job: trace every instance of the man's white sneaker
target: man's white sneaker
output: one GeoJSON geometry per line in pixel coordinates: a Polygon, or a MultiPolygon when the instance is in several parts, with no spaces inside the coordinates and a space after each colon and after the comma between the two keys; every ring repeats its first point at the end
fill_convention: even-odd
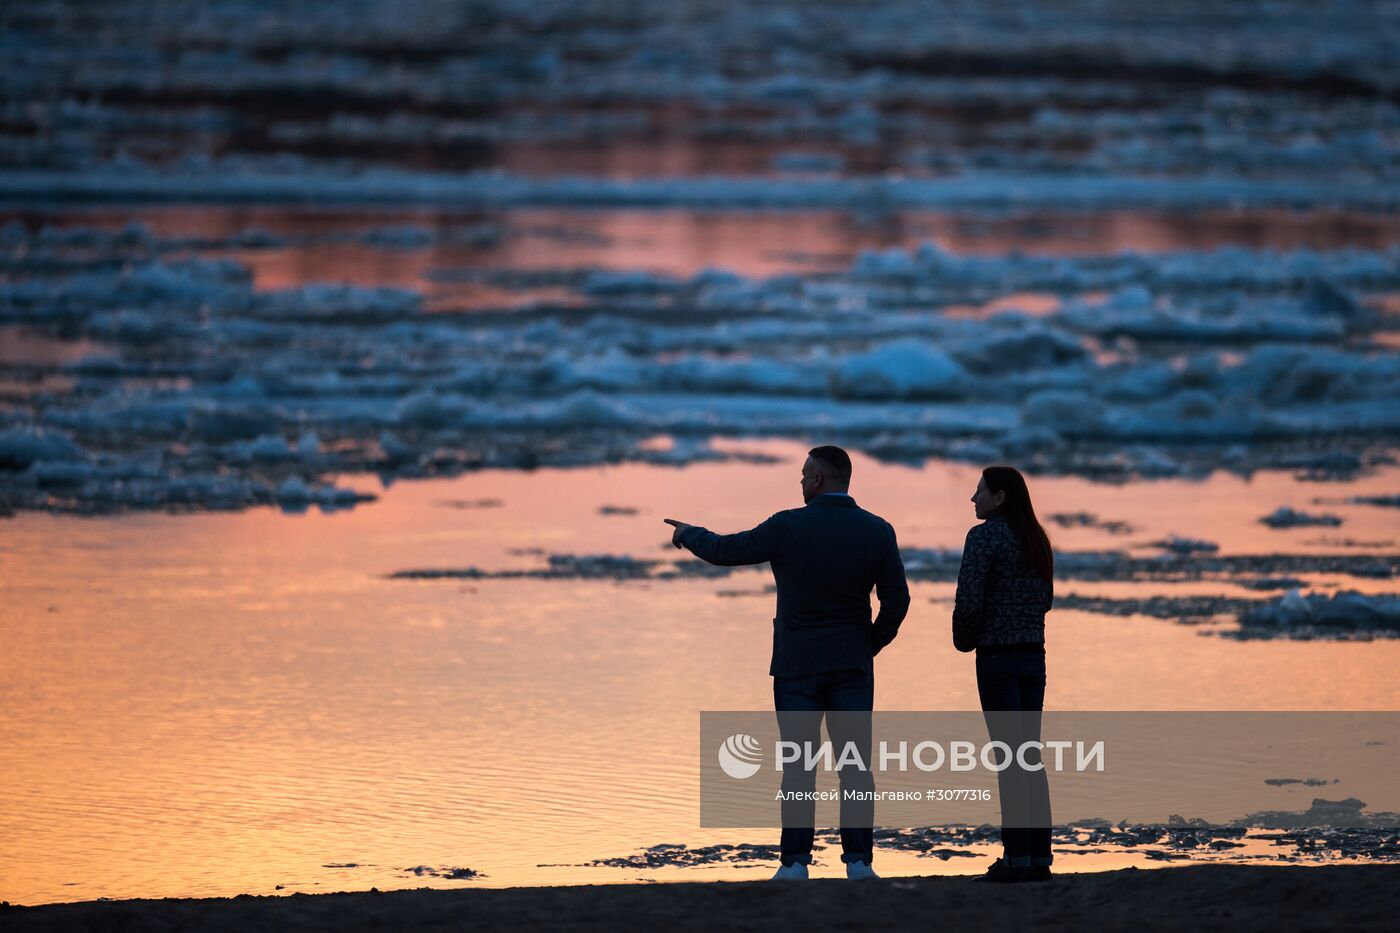
{"type": "Polygon", "coordinates": [[[873,870],[870,864],[862,861],[855,861],[846,864],[846,868],[847,878],[851,880],[864,879],[878,879],[879,877],[873,870]]]}
{"type": "Polygon", "coordinates": [[[793,862],[779,868],[770,880],[808,880],[808,870],[807,865],[803,863],[793,862]]]}

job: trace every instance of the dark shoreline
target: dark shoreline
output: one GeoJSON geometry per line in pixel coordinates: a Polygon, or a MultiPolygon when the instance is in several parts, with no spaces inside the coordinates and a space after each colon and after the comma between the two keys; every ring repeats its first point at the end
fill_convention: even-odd
{"type": "Polygon", "coordinates": [[[868,882],[820,879],[805,883],[719,882],[459,890],[427,889],[282,896],[82,902],[31,907],[0,906],[0,927],[7,931],[224,930],[228,931],[521,929],[570,930],[662,929],[668,930],[891,929],[933,925],[950,928],[1080,930],[1090,927],[1178,930],[1392,929],[1400,902],[1400,865],[1287,867],[1214,865],[1062,875],[1048,884],[984,885],[965,877],[907,877],[868,882]]]}

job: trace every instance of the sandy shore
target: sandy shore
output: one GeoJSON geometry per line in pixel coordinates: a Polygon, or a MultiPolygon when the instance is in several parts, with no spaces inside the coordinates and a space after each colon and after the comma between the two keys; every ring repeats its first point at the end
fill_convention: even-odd
{"type": "Polygon", "coordinates": [[[8,931],[202,930],[229,931],[336,930],[577,929],[756,930],[849,928],[888,929],[936,926],[957,929],[1081,930],[1093,927],[1175,930],[1392,929],[1400,901],[1400,865],[1308,867],[1203,866],[1066,875],[1046,884],[991,887],[962,878],[908,877],[856,884],[837,879],[778,885],[766,883],[694,883],[468,890],[419,890],[215,899],[176,899],[93,902],[26,907],[0,907],[0,927],[8,931]]]}

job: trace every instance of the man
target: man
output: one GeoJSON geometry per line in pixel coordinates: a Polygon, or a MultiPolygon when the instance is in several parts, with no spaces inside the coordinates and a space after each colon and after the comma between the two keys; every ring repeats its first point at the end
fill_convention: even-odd
{"type": "MultiPolygon", "coordinates": [[[[848,878],[873,878],[873,802],[846,799],[846,790],[874,791],[870,753],[870,712],[873,707],[873,657],[894,639],[909,607],[909,594],[894,530],[886,521],[860,508],[848,492],[852,469],[848,454],[837,446],[821,446],[810,451],[801,471],[801,486],[805,507],[777,513],[750,531],[722,536],[672,518],[673,544],[714,565],[731,566],[769,562],[776,581],[777,603],[770,671],[783,741],[819,743],[821,720],[825,712],[836,757],[849,741],[856,743],[864,767],[838,768],[842,787],[841,837],[848,878]],[[881,607],[872,624],[870,594],[874,587],[881,607]]],[[[800,797],[815,787],[815,772],[791,765],[783,770],[781,865],[773,879],[807,879],[814,834],[815,800],[800,797]]]]}

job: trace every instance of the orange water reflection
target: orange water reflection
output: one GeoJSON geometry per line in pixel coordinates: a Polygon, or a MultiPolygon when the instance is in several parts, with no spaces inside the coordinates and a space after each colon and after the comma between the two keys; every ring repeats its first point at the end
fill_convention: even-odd
{"type": "Polygon", "coordinates": [[[684,277],[713,266],[752,276],[845,268],[862,249],[912,248],[929,239],[958,254],[997,255],[1013,250],[1046,255],[1100,255],[1126,251],[1208,250],[1223,245],[1278,249],[1348,247],[1383,249],[1400,237],[1400,216],[1329,211],[1123,211],[989,215],[905,211],[870,218],[831,210],[791,212],[699,211],[681,209],[575,211],[547,209],[514,210],[506,214],[430,209],[310,208],[235,205],[131,207],[82,211],[0,212],[0,223],[13,217],[32,223],[91,224],[116,228],[138,220],[162,235],[231,236],[252,227],[280,235],[350,234],[374,226],[421,226],[445,235],[425,249],[376,248],[350,243],[301,245],[283,249],[231,251],[230,256],[250,265],[258,289],[288,288],[318,281],[423,289],[430,308],[507,307],[529,300],[552,301],[564,296],[557,290],[510,292],[481,285],[434,281],[424,276],[431,270],[491,267],[516,269],[587,268],[641,269],[684,277]],[[454,232],[498,226],[499,238],[455,240],[454,232]]]}
{"type": "MultiPolygon", "coordinates": [[[[694,740],[698,709],[768,708],[769,596],[722,598],[720,590],[761,589],[767,578],[754,572],[718,581],[391,581],[383,575],[406,567],[516,567],[538,559],[517,551],[667,555],[666,515],[734,531],[797,501],[800,446],[762,444],[785,463],[486,472],[447,481],[395,484],[373,506],[336,514],[145,515],[95,520],[23,514],[0,525],[0,571],[4,578],[0,795],[0,898],[22,903],[111,897],[221,895],[256,892],[636,880],[637,870],[567,866],[661,842],[771,842],[774,832],[698,830],[694,740]],[[420,866],[477,868],[488,878],[457,883],[405,871],[420,866]],[[636,508],[636,515],[600,515],[602,505],[636,508]],[[500,507],[451,507],[494,499],[500,507]]],[[[1051,616],[1050,704],[1075,709],[1394,709],[1400,641],[1236,643],[1164,621],[1057,611],[1051,616]]],[[[1316,530],[1272,531],[1255,520],[1280,505],[1308,508],[1315,498],[1395,492],[1400,468],[1349,485],[1302,483],[1282,474],[1109,488],[1074,478],[1033,481],[1041,513],[1085,510],[1137,526],[1127,537],[1089,529],[1054,530],[1059,548],[1137,546],[1172,533],[1215,539],[1226,553],[1324,550],[1316,530]]],[[[880,658],[877,704],[886,709],[975,708],[971,662],[948,644],[948,584],[915,584],[914,607],[897,643],[880,658]]],[[[857,458],[856,497],[895,522],[905,546],[958,547],[970,522],[974,468],[937,462],[918,470],[857,458]]],[[[1396,537],[1390,510],[1332,503],[1347,537],[1375,541],[1396,537]]],[[[881,854],[887,873],[969,872],[972,861],[881,854]]],[[[757,878],[770,869],[721,867],[662,871],[651,878],[757,878]]],[[[1116,595],[1164,591],[1168,585],[1062,584],[1061,590],[1116,595]]],[[[1133,856],[1068,856],[1063,867],[1108,867],[1133,856]]],[[[1368,581],[1370,590],[1395,592],[1395,581],[1368,581]]],[[[1195,582],[1181,592],[1232,591],[1195,582]]]]}
{"type": "Polygon", "coordinates": [[[73,362],[91,354],[107,351],[107,347],[98,342],[83,338],[69,340],[51,337],[21,325],[0,325],[0,365],[61,365],[73,362]]]}

